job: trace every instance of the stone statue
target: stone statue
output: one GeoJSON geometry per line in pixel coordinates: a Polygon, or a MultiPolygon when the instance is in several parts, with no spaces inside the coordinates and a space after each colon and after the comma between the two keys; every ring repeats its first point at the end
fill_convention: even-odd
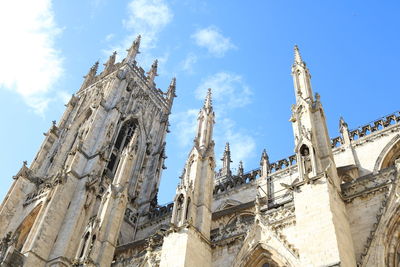
{"type": "Polygon", "coordinates": [[[308,178],[308,174],[312,172],[312,164],[310,156],[309,149],[310,148],[306,147],[301,151],[302,157],[302,158],[304,169],[304,173],[308,178]]]}

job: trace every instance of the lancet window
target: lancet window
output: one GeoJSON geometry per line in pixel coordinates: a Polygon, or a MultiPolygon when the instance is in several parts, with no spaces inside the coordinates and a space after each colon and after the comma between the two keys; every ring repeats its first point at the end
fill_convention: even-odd
{"type": "Polygon", "coordinates": [[[135,131],[137,124],[134,120],[129,120],[123,124],[121,128],[115,141],[115,143],[111,153],[107,167],[108,172],[112,177],[115,173],[120,159],[121,154],[124,149],[129,143],[135,131]]]}

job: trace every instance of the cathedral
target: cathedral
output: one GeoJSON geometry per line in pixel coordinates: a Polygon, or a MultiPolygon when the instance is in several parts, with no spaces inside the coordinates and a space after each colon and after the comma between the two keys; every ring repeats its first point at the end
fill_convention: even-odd
{"type": "Polygon", "coordinates": [[[320,95],[313,93],[310,72],[295,45],[291,72],[294,83],[295,104],[291,108],[290,122],[293,128],[294,154],[275,162],[270,162],[266,150],[260,156],[259,168],[245,172],[242,163],[234,174],[231,169],[230,146],[226,143],[221,170],[216,170],[216,157],[214,153],[213,129],[216,115],[213,110],[212,89],[209,89],[197,118],[197,130],[172,202],[161,207],[157,202],[157,195],[166,156],[165,148],[171,110],[175,96],[176,82],[174,77],[166,91],[156,88],[157,59],[147,73],[135,61],[140,45],[140,35],[128,50],[127,56],[120,62],[116,62],[116,52],[110,56],[102,71],[98,74],[98,62],[89,70],[79,90],[71,97],[60,120],[51,125],[37,154],[30,164],[24,161],[0,207],[0,266],[93,266],[106,267],[145,266],[178,267],[244,266],[255,267],[302,266],[400,266],[400,112],[395,112],[357,128],[351,128],[341,117],[338,137],[330,138],[320,95]]]}

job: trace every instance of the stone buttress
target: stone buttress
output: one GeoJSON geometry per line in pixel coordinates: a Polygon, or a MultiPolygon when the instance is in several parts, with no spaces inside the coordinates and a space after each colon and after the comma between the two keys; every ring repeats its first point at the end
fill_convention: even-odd
{"type": "Polygon", "coordinates": [[[292,115],[291,119],[295,138],[295,151],[297,158],[299,178],[293,182],[296,219],[296,229],[298,229],[298,246],[300,250],[300,258],[304,266],[356,266],[353,246],[348,219],[345,206],[341,196],[340,180],[338,176],[332,152],[331,143],[327,129],[325,116],[318,93],[314,97],[312,93],[309,71],[296,46],[294,63],[292,69],[296,99],[296,104],[292,106],[292,115]]]}
{"type": "Polygon", "coordinates": [[[212,138],[214,122],[214,114],[211,101],[211,90],[209,89],[203,108],[199,111],[198,120],[197,134],[194,140],[194,145],[188,157],[181,180],[177,188],[171,220],[172,226],[165,237],[162,246],[160,267],[174,266],[197,266],[201,263],[202,266],[211,266],[211,249],[210,242],[212,193],[213,189],[215,161],[214,152],[214,142],[212,138]]]}

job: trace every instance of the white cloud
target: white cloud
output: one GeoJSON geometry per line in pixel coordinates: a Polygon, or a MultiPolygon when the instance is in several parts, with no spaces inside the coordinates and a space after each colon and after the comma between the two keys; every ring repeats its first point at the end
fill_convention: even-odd
{"type": "MultiPolygon", "coordinates": [[[[140,53],[141,65],[147,68],[151,65],[155,58],[149,51],[157,46],[157,43],[160,32],[170,23],[173,17],[173,13],[165,0],[133,0],[127,5],[128,17],[122,21],[124,26],[128,31],[128,35],[123,40],[118,43],[114,44],[108,49],[103,50],[103,51],[107,57],[114,51],[118,52],[117,57],[117,61],[121,60],[126,55],[126,51],[132,44],[138,35],[141,35],[140,53]]],[[[159,70],[161,70],[160,65],[166,62],[169,55],[168,53],[164,53],[160,59],[159,57],[159,70]]]]}
{"type": "Polygon", "coordinates": [[[114,34],[112,33],[108,34],[105,38],[105,41],[109,42],[110,41],[114,38],[114,34]]]}
{"type": "Polygon", "coordinates": [[[196,55],[192,53],[189,53],[186,57],[181,63],[181,69],[189,73],[193,73],[193,65],[197,62],[197,58],[198,59],[196,55]]]}
{"type": "Polygon", "coordinates": [[[192,35],[192,38],[195,39],[197,45],[203,47],[207,48],[210,53],[215,56],[220,57],[224,56],[227,51],[237,47],[231,42],[229,38],[225,37],[220,33],[219,29],[214,26],[210,26],[210,27],[198,30],[197,32],[192,35]]]}
{"type": "MultiPolygon", "coordinates": [[[[235,169],[241,160],[245,163],[254,156],[255,152],[256,144],[254,137],[244,131],[237,126],[234,120],[225,117],[218,120],[218,123],[215,127],[215,134],[214,138],[216,143],[216,155],[217,159],[221,158],[225,147],[225,143],[228,142],[230,143],[231,157],[233,162],[231,166],[235,169]]],[[[221,166],[221,161],[217,161],[218,168],[222,167],[221,166]]]]}
{"type": "Polygon", "coordinates": [[[179,146],[186,148],[186,147],[190,145],[195,137],[196,130],[197,124],[197,116],[199,111],[195,109],[190,109],[183,112],[175,113],[170,115],[171,124],[176,127],[174,134],[177,138],[179,146]]]}
{"type": "Polygon", "coordinates": [[[4,37],[0,43],[0,56],[2,63],[0,63],[0,88],[5,88],[14,91],[23,97],[24,101],[38,113],[42,115],[51,99],[49,93],[63,73],[62,60],[60,53],[55,47],[55,38],[61,31],[54,21],[54,16],[50,0],[38,0],[36,1],[3,1],[0,6],[0,35],[4,37]]]}
{"type": "Polygon", "coordinates": [[[221,113],[228,108],[237,108],[245,106],[251,102],[251,97],[252,93],[251,89],[247,86],[243,80],[242,76],[236,74],[225,72],[219,72],[206,78],[202,82],[197,88],[195,92],[198,99],[204,99],[204,97],[208,88],[212,89],[213,100],[215,109],[221,113]]]}
{"type": "Polygon", "coordinates": [[[128,39],[129,47],[134,39],[138,34],[142,35],[141,45],[141,49],[144,50],[154,48],[158,39],[158,35],[164,28],[164,27],[170,23],[173,17],[173,13],[167,4],[164,0],[132,0],[128,5],[128,18],[122,22],[128,30],[132,31],[132,35],[128,39]]]}
{"type": "Polygon", "coordinates": [[[60,100],[65,104],[67,104],[70,100],[72,95],[69,93],[65,91],[61,91],[57,92],[57,95],[60,100]]]}

